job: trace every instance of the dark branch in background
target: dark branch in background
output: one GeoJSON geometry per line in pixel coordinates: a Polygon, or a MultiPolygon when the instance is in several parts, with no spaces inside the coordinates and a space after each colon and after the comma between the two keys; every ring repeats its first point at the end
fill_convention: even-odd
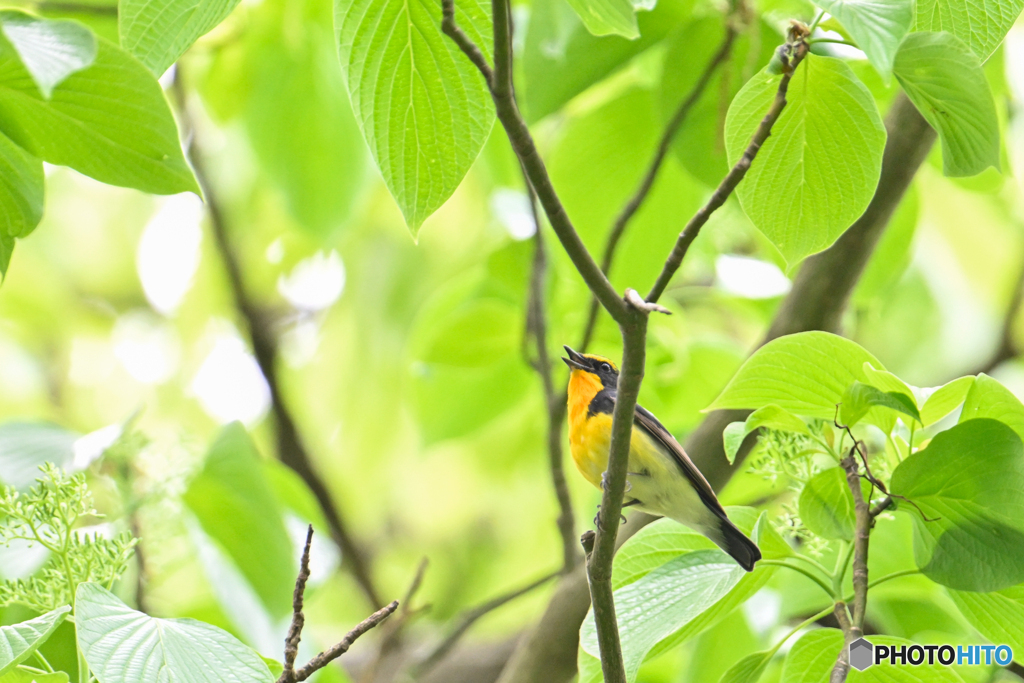
{"type": "Polygon", "coordinates": [[[413,680],[420,680],[448,655],[462,637],[480,618],[514,600],[535,590],[564,572],[560,570],[549,574],[525,586],[490,600],[463,613],[456,626],[445,639],[434,648],[414,669],[412,676],[413,680]]]}
{"type": "Polygon", "coordinates": [[[547,271],[547,258],[542,229],[536,206],[536,196],[527,178],[525,179],[535,228],[534,239],[534,255],[531,269],[527,313],[527,335],[533,337],[536,349],[536,357],[531,364],[542,380],[547,418],[547,443],[549,458],[549,468],[559,508],[559,515],[556,521],[562,543],[563,571],[569,572],[580,559],[576,543],[575,519],[564,469],[564,457],[562,443],[562,428],[565,411],[564,392],[556,393],[547,342],[547,318],[545,302],[547,271]]]}
{"type": "Polygon", "coordinates": [[[339,643],[315,656],[308,663],[296,670],[293,669],[304,624],[303,601],[306,584],[309,577],[309,556],[313,533],[312,525],[309,525],[293,596],[293,616],[285,642],[284,659],[284,668],[276,683],[294,683],[305,680],[346,652],[357,639],[381,623],[397,610],[399,604],[396,600],[374,613],[351,630],[339,643]]]}
{"type": "Polygon", "coordinates": [[[403,630],[412,619],[430,610],[430,603],[418,608],[412,608],[413,600],[422,585],[429,563],[428,558],[424,557],[419,564],[412,580],[401,601],[402,608],[397,617],[390,620],[382,630],[383,632],[377,652],[370,662],[360,673],[358,680],[368,682],[375,681],[386,660],[402,648],[403,630]]]}
{"type": "Polygon", "coordinates": [[[191,139],[187,152],[196,178],[204,193],[215,245],[224,265],[235,304],[248,329],[254,356],[268,384],[276,427],[277,450],[281,462],[297,473],[314,494],[324,514],[334,540],[342,554],[342,563],[351,573],[367,599],[375,609],[383,604],[370,576],[368,556],[349,530],[325,483],[313,466],[312,460],[300,436],[294,419],[285,402],[277,380],[276,367],[278,344],[268,315],[255,301],[246,288],[239,259],[230,241],[226,216],[207,172],[206,160],[187,103],[179,69],[175,73],[174,86],[178,101],[182,127],[191,139]]]}
{"type": "MultiPolygon", "coordinates": [[[[808,259],[801,268],[791,291],[780,307],[762,344],[782,335],[811,330],[837,330],[848,299],[878,240],[935,140],[935,133],[903,94],[897,97],[886,118],[887,136],[880,180],[872,200],[862,217],[829,249],[808,259]]],[[[585,572],[578,568],[560,582],[538,624],[522,638],[499,679],[498,683],[533,683],[542,679],[547,683],[565,683],[575,676],[579,629],[589,606],[585,572]]],[[[712,412],[684,443],[688,454],[716,490],[723,486],[743,460],[744,451],[740,452],[734,467],[728,464],[722,443],[722,431],[727,424],[745,418],[746,410],[712,412]]],[[[656,518],[634,512],[619,535],[620,543],[656,518]]]]}
{"type": "MultiPolygon", "coordinates": [[[[689,95],[683,100],[666,126],[658,146],[641,183],[617,217],[611,228],[605,246],[601,264],[602,271],[609,276],[619,242],[629,222],[637,212],[649,194],[671,147],[671,143],[690,111],[703,94],[704,90],[718,68],[728,61],[737,35],[737,30],[732,20],[727,20],[726,35],[721,46],[698,79],[689,95]]],[[[593,296],[579,349],[584,353],[592,340],[599,312],[598,300],[593,296]]]]}
{"type": "Polygon", "coordinates": [[[997,367],[1003,363],[1017,357],[1017,345],[1014,340],[1013,324],[1024,306],[1024,264],[1022,264],[1015,280],[1013,294],[1002,323],[999,345],[989,360],[968,374],[977,375],[982,373],[989,374],[997,367]]]}

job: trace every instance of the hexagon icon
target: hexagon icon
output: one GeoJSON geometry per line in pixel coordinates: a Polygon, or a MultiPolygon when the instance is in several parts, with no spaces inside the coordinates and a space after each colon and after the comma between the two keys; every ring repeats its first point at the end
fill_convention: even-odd
{"type": "Polygon", "coordinates": [[[859,671],[863,671],[873,665],[873,646],[870,642],[863,638],[859,638],[850,644],[850,662],[853,667],[859,671]]]}

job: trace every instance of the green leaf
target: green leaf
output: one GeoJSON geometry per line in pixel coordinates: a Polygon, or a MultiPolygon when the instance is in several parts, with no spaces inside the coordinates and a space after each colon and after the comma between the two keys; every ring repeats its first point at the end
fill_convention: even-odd
{"type": "Polygon", "coordinates": [[[8,269],[15,245],[15,239],[0,230],[0,283],[5,278],[8,269]]]}
{"type": "MultiPolygon", "coordinates": [[[[684,554],[670,561],[639,580],[615,592],[616,612],[620,626],[621,644],[628,680],[632,681],[649,651],[660,641],[680,629],[725,596],[743,577],[746,572],[721,550],[700,550],[684,554]]],[[[581,626],[580,641],[582,649],[593,656],[600,656],[592,611],[581,626]]]]}
{"type": "MultiPolygon", "coordinates": [[[[825,539],[852,541],[855,528],[855,513],[853,497],[848,484],[845,473],[841,468],[835,467],[820,472],[810,479],[801,492],[798,501],[800,517],[809,530],[825,539]]],[[[862,481],[862,492],[866,501],[870,493],[870,485],[862,481]]]]}
{"type": "MultiPolygon", "coordinates": [[[[20,147],[4,134],[0,132],[0,235],[9,238],[9,244],[13,249],[13,238],[25,236],[32,232],[42,218],[44,193],[44,175],[42,161],[20,147]]],[[[0,254],[0,273],[5,273],[10,256],[9,252],[5,261],[0,254]]]]}
{"type": "Polygon", "coordinates": [[[637,38],[640,34],[632,3],[628,0],[568,0],[569,4],[580,18],[590,33],[596,36],[613,35],[619,35],[629,39],[637,38]]]}
{"type": "Polygon", "coordinates": [[[745,422],[736,422],[727,426],[723,434],[725,449],[728,462],[732,464],[739,449],[748,434],[762,427],[783,431],[808,434],[807,425],[799,418],[776,405],[767,405],[757,410],[749,416],[745,422]]]}
{"type": "Polygon", "coordinates": [[[199,190],[183,156],[175,123],[158,82],[135,59],[103,39],[98,39],[99,49],[93,65],[72,75],[56,86],[50,99],[42,98],[28,72],[15,60],[0,63],[0,128],[18,144],[44,161],[67,166],[103,182],[158,194],[169,194],[199,190]]]}
{"type": "MultiPolygon", "coordinates": [[[[729,170],[723,135],[724,116],[729,104],[749,77],[769,63],[777,47],[783,40],[782,36],[765,21],[761,20],[736,36],[727,61],[717,68],[707,83],[701,96],[691,107],[682,125],[672,140],[672,152],[687,171],[707,185],[716,187],[729,170]]],[[[683,101],[689,98],[706,67],[720,50],[726,32],[726,23],[717,15],[696,19],[687,23],[668,38],[660,88],[660,98],[663,117],[667,121],[674,115],[683,101]]]]}
{"type": "Polygon", "coordinates": [[[271,488],[263,474],[261,459],[244,427],[237,422],[225,428],[211,446],[200,474],[191,483],[182,499],[196,516],[205,532],[218,542],[249,582],[271,615],[279,618],[290,612],[296,565],[293,546],[282,519],[281,510],[271,488]]]}
{"type": "MultiPolygon", "coordinates": [[[[921,418],[924,426],[928,426],[938,421],[950,413],[963,402],[975,383],[975,376],[965,376],[952,381],[939,388],[926,399],[921,411],[921,418]]],[[[1024,418],[1024,407],[1022,407],[1022,418],[1024,418]]]]}
{"type": "Polygon", "coordinates": [[[74,443],[81,435],[58,426],[41,422],[15,422],[0,424],[0,482],[20,490],[28,490],[40,475],[39,467],[45,463],[49,462],[66,469],[70,467],[74,458],[74,443]]]}
{"type": "MultiPolygon", "coordinates": [[[[845,63],[837,59],[808,55],[798,68],[788,88],[788,102],[737,191],[739,201],[752,222],[781,252],[792,268],[807,255],[826,249],[863,213],[874,193],[879,177],[886,134],[872,95],[845,63]]],[[[728,109],[725,127],[726,148],[730,164],[735,164],[744,153],[754,133],[775,98],[781,77],[764,70],[752,78],[739,92],[728,109]]]]}
{"type": "Polygon", "coordinates": [[[851,385],[844,395],[840,412],[840,422],[850,427],[858,422],[874,407],[888,408],[920,422],[920,416],[914,400],[903,393],[894,391],[885,392],[873,386],[858,381],[851,385]]]}
{"type": "Polygon", "coordinates": [[[1018,585],[998,591],[986,593],[951,590],[948,593],[962,615],[987,639],[992,643],[1010,645],[1017,661],[1024,659],[1024,585],[1018,585]]]}
{"type": "MultiPolygon", "coordinates": [[[[483,78],[464,54],[440,30],[441,4],[432,0],[339,0],[335,1],[339,51],[354,113],[384,180],[403,213],[412,233],[416,235],[423,221],[450,197],[483,147],[493,123],[493,106],[483,78]]],[[[490,59],[491,31],[488,8],[481,0],[456,2],[455,21],[490,59]]]]}
{"type": "Polygon", "coordinates": [[[1024,0],[973,0],[969,2],[962,0],[917,0],[915,31],[947,31],[961,40],[983,63],[993,53],[1003,40],[1024,6],[1024,0]]]}
{"type": "Polygon", "coordinates": [[[914,20],[914,9],[913,0],[819,0],[818,4],[833,17],[840,22],[882,77],[885,84],[889,84],[894,58],[902,40],[909,30],[914,20]]]}
{"type": "Polygon", "coordinates": [[[442,319],[429,321],[430,327],[423,332],[423,339],[415,344],[418,348],[416,356],[426,362],[442,364],[457,367],[486,367],[515,352],[521,341],[521,331],[519,327],[520,311],[516,307],[498,298],[483,298],[473,300],[442,319]]]}
{"type": "Polygon", "coordinates": [[[72,609],[68,606],[63,606],[33,619],[16,624],[0,627],[0,675],[7,673],[31,656],[52,634],[72,609]]]}
{"type": "Polygon", "coordinates": [[[856,381],[868,382],[863,363],[870,362],[873,367],[882,368],[881,364],[867,351],[852,341],[826,332],[814,331],[784,336],[774,340],[758,349],[743,365],[718,397],[706,410],[733,408],[755,409],[772,404],[797,415],[831,420],[848,387],[856,381]]]}
{"type": "Polygon", "coordinates": [[[935,436],[927,447],[904,460],[893,473],[890,490],[910,500],[914,505],[900,502],[898,509],[910,513],[915,521],[914,548],[915,561],[924,574],[936,582],[957,589],[983,592],[998,590],[1024,582],[1024,447],[1019,436],[1005,424],[986,418],[971,419],[935,436]],[[933,521],[924,521],[922,513],[933,521]]]}
{"type": "Polygon", "coordinates": [[[967,393],[959,420],[960,423],[977,418],[990,418],[1006,424],[1024,440],[1024,404],[1008,389],[994,379],[984,374],[979,374],[967,393]]]}
{"type": "Polygon", "coordinates": [[[939,134],[943,153],[943,171],[948,177],[976,176],[990,166],[999,169],[999,125],[993,97],[983,70],[976,56],[959,40],[950,33],[915,33],[907,36],[896,57],[894,72],[905,92],[922,115],[939,134]]]}
{"type": "Polygon", "coordinates": [[[761,651],[750,654],[738,661],[724,673],[719,683],[756,683],[759,679],[774,655],[774,651],[761,651]]]}
{"type": "Polygon", "coordinates": [[[535,0],[531,5],[530,21],[527,27],[522,62],[523,77],[517,84],[517,93],[528,122],[532,123],[557,111],[571,99],[624,65],[632,58],[663,39],[674,26],[680,25],[689,18],[694,0],[660,0],[652,11],[636,14],[641,36],[633,41],[616,35],[597,37],[589,32],[565,0],[535,0]]]}
{"type": "Polygon", "coordinates": [[[239,0],[119,0],[118,12],[120,45],[146,66],[158,78],[198,39],[223,21],[238,4],[239,0]]]}
{"type": "Polygon", "coordinates": [[[0,12],[0,25],[3,35],[13,48],[45,98],[50,98],[54,88],[72,74],[89,66],[96,57],[97,49],[95,36],[84,26],[74,21],[41,19],[16,11],[9,10],[0,12]]]}
{"type": "Polygon", "coordinates": [[[157,681],[200,683],[272,683],[273,679],[267,666],[259,656],[227,632],[205,623],[191,619],[157,619],[127,607],[118,598],[98,584],[84,583],[78,586],[75,613],[79,647],[93,672],[102,683],[136,683],[140,681],[157,681]]]}

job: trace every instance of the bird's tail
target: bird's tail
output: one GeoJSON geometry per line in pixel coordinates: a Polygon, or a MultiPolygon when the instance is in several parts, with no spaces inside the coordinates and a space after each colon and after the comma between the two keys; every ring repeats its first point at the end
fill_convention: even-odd
{"type": "Polygon", "coordinates": [[[710,538],[741,565],[748,572],[753,570],[755,564],[761,557],[761,553],[757,545],[745,535],[725,516],[719,518],[718,533],[710,538]]]}

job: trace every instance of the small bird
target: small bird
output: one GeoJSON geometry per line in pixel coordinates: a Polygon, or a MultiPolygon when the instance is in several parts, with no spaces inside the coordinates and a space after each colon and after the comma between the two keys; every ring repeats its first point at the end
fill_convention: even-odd
{"type": "MultiPolygon", "coordinates": [[[[735,559],[745,570],[750,571],[761,557],[760,549],[731,522],[708,482],[689,458],[682,447],[653,414],[637,404],[634,420],[629,456],[625,506],[631,506],[650,514],[668,517],[702,533],[735,559]]],[[[581,354],[566,346],[567,357],[562,360],[571,368],[568,393],[569,429],[571,455],[579,471],[591,483],[601,489],[608,464],[613,413],[617,391],[618,370],[612,361],[597,355],[581,354]]]]}

